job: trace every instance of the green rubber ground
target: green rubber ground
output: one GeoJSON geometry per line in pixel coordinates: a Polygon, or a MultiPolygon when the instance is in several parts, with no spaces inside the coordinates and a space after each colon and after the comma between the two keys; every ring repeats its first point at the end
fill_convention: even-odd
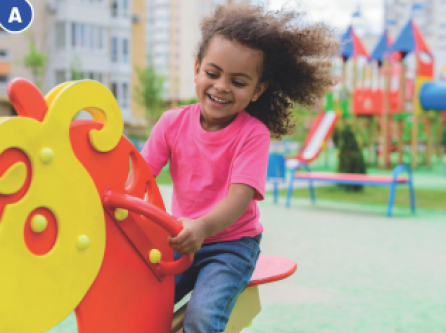
{"type": "MultiPolygon", "coordinates": [[[[305,333],[446,333],[446,214],[427,210],[418,211],[413,217],[408,209],[395,207],[393,218],[385,218],[386,206],[346,204],[319,201],[314,207],[307,200],[294,198],[289,209],[284,208],[285,197],[281,197],[277,205],[272,204],[272,196],[259,204],[265,229],[261,254],[292,257],[298,264],[298,270],[292,277],[260,288],[263,310],[254,320],[252,326],[243,331],[249,333],[272,333],[276,332],[305,333]]],[[[77,333],[75,318],[72,313],[66,320],[48,332],[55,333],[77,333]]],[[[162,185],[161,190],[167,206],[170,206],[171,187],[162,185]]]]}

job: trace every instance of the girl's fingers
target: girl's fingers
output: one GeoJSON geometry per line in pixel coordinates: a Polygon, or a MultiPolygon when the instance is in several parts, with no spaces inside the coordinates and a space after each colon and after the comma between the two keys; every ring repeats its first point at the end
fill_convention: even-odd
{"type": "Polygon", "coordinates": [[[187,239],[189,237],[189,233],[187,232],[183,229],[178,235],[171,237],[169,237],[169,242],[171,245],[174,244],[178,245],[184,243],[187,239]]]}

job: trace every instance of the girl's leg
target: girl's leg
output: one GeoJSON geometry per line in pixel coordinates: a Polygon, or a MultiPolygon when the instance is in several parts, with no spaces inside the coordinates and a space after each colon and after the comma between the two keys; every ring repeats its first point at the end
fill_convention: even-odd
{"type": "Polygon", "coordinates": [[[232,310],[240,293],[245,289],[250,279],[260,252],[259,246],[260,236],[253,238],[245,238],[235,241],[217,243],[204,245],[197,253],[194,262],[194,266],[198,268],[198,274],[196,283],[186,310],[185,317],[183,323],[184,333],[219,333],[224,331],[232,310]]]}
{"type": "MultiPolygon", "coordinates": [[[[197,256],[200,257],[198,252],[194,256],[194,261],[191,266],[184,272],[175,276],[175,304],[183,299],[188,293],[194,289],[194,288],[198,273],[198,269],[197,264],[199,260],[197,260],[197,256]]],[[[175,260],[178,260],[181,256],[180,254],[174,251],[175,260]]]]}

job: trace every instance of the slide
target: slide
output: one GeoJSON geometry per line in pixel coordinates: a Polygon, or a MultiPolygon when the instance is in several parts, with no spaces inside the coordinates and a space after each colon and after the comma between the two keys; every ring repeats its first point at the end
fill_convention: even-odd
{"type": "MultiPolygon", "coordinates": [[[[318,157],[322,149],[323,143],[329,138],[333,131],[335,127],[338,117],[337,113],[333,110],[327,111],[320,111],[314,123],[299,152],[295,157],[288,158],[288,160],[296,160],[299,162],[309,163],[318,157]]],[[[288,166],[293,163],[287,163],[288,166]]]]}

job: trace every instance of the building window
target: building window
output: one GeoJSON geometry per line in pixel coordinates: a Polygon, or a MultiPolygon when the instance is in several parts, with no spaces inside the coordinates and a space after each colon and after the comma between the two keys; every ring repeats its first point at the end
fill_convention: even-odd
{"type": "Polygon", "coordinates": [[[116,100],[118,100],[118,86],[116,82],[112,82],[111,85],[111,91],[113,94],[116,100]]]}
{"type": "Polygon", "coordinates": [[[123,10],[123,12],[124,16],[128,16],[129,14],[129,1],[127,0],[122,0],[123,2],[123,6],[122,4],[123,10]]]}
{"type": "Polygon", "coordinates": [[[76,29],[77,24],[76,23],[72,23],[71,26],[71,44],[73,48],[75,48],[77,44],[76,29]]]}
{"type": "Polygon", "coordinates": [[[122,40],[123,44],[123,62],[127,63],[128,61],[129,63],[129,45],[127,37],[122,40]]]}
{"type": "Polygon", "coordinates": [[[89,25],[84,25],[84,40],[85,44],[83,45],[87,48],[90,48],[91,42],[91,34],[90,29],[91,31],[91,26],[89,25]]]}
{"type": "Polygon", "coordinates": [[[78,46],[83,47],[85,46],[85,35],[84,30],[85,32],[85,28],[84,24],[77,24],[78,32],[78,46]]]}
{"type": "Polygon", "coordinates": [[[64,83],[66,80],[66,72],[64,71],[56,71],[55,75],[56,85],[61,84],[59,83],[64,83]]]}
{"type": "Polygon", "coordinates": [[[8,83],[9,77],[6,75],[0,75],[0,84],[4,84],[8,83]]]}
{"type": "Polygon", "coordinates": [[[98,45],[97,33],[98,27],[94,26],[91,26],[90,29],[90,49],[95,50],[93,49],[100,48],[96,45],[98,45]]]}
{"type": "Polygon", "coordinates": [[[8,50],[4,49],[0,49],[0,60],[7,60],[8,58],[9,53],[8,50]]]}
{"type": "Polygon", "coordinates": [[[118,0],[113,0],[112,3],[112,17],[117,17],[118,15],[118,0]]]}
{"type": "Polygon", "coordinates": [[[62,50],[65,49],[66,41],[66,32],[65,23],[63,22],[57,22],[55,25],[55,39],[56,49],[62,50]]]}
{"type": "Polygon", "coordinates": [[[112,41],[111,50],[112,52],[111,57],[111,61],[113,62],[117,62],[118,60],[118,41],[117,37],[112,37],[112,41]]]}
{"type": "Polygon", "coordinates": [[[123,83],[122,86],[122,107],[128,107],[128,102],[129,104],[128,97],[128,83],[123,83]]]}

